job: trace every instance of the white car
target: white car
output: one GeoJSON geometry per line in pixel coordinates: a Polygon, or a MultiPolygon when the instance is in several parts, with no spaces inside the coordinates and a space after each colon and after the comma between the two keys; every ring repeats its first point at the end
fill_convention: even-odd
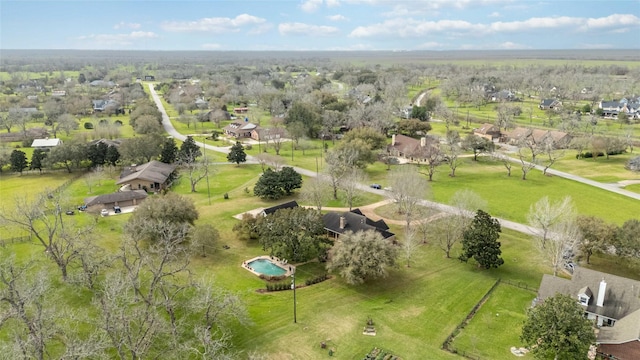
{"type": "Polygon", "coordinates": [[[102,209],[100,213],[102,217],[103,216],[104,218],[104,216],[108,216],[109,214],[109,213],[108,209],[102,209]]]}

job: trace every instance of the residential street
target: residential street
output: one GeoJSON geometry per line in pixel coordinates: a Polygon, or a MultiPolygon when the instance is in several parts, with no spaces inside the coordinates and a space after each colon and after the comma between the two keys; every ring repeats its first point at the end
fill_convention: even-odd
{"type": "MultiPolygon", "coordinates": [[[[601,183],[568,173],[559,171],[552,169],[548,169],[547,173],[596,187],[638,200],[640,200],[640,194],[634,193],[620,188],[614,185],[601,183]]],[[[153,99],[162,115],[162,120],[163,126],[166,132],[175,138],[184,141],[187,137],[179,133],[173,126],[159,97],[151,82],[148,86],[153,99]]],[[[502,227],[528,234],[533,234],[535,230],[527,225],[497,218],[500,222],[502,227]]],[[[452,212],[453,208],[451,206],[422,199],[421,204],[424,206],[435,208],[445,212],[452,212]]],[[[206,149],[223,153],[229,153],[229,147],[219,147],[196,142],[201,147],[206,147],[206,149]]],[[[385,196],[385,190],[371,188],[365,184],[360,184],[360,190],[385,196]]],[[[312,177],[319,175],[314,171],[297,167],[292,167],[300,174],[312,177]]],[[[247,163],[256,163],[255,159],[247,154],[247,163]]],[[[543,170],[543,166],[536,166],[536,169],[543,170]]],[[[513,161],[519,163],[519,160],[513,158],[513,161]]]]}

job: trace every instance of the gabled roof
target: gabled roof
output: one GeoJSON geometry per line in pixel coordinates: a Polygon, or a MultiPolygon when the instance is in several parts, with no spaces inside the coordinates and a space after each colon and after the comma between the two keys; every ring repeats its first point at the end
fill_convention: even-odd
{"type": "Polygon", "coordinates": [[[145,190],[134,190],[132,191],[125,191],[102,195],[89,197],[84,200],[86,206],[91,206],[105,204],[112,204],[118,202],[126,201],[135,199],[138,200],[144,199],[148,196],[145,190]]]}
{"type": "Polygon", "coordinates": [[[571,280],[564,279],[544,274],[538,293],[538,298],[542,300],[558,293],[569,295],[577,299],[580,290],[587,286],[594,294],[585,310],[588,312],[604,316],[616,320],[621,319],[640,309],[640,281],[621,277],[584,268],[585,267],[576,267],[571,280]],[[600,288],[600,283],[603,279],[606,283],[606,288],[604,296],[603,306],[599,307],[596,304],[596,300],[599,296],[600,288]]]}
{"type": "Polygon", "coordinates": [[[484,123],[480,128],[476,129],[476,133],[484,134],[488,134],[490,132],[500,132],[500,128],[497,125],[488,123],[484,123]]]}
{"type": "Polygon", "coordinates": [[[617,321],[613,327],[601,327],[598,337],[598,343],[618,344],[633,341],[640,341],[640,309],[639,309],[629,315],[617,321]]]}
{"type": "Polygon", "coordinates": [[[339,212],[331,212],[324,215],[323,218],[324,228],[332,232],[342,234],[348,231],[356,232],[361,231],[375,231],[381,234],[386,239],[396,235],[388,231],[388,226],[382,220],[382,223],[373,221],[362,215],[360,211],[356,209],[349,212],[337,213],[339,212]],[[341,222],[340,217],[343,217],[345,225],[342,229],[340,226],[341,222]]]}
{"type": "MultiPolygon", "coordinates": [[[[418,154],[421,147],[421,140],[412,138],[401,134],[395,134],[393,144],[389,144],[389,148],[393,148],[400,152],[406,156],[418,154]]],[[[428,145],[432,140],[428,137],[425,139],[428,145]]]]}
{"type": "Polygon", "coordinates": [[[257,125],[247,122],[232,122],[223,129],[224,130],[233,132],[241,130],[246,130],[250,131],[257,128],[257,125]]]}
{"type": "Polygon", "coordinates": [[[61,140],[57,138],[53,138],[51,139],[36,139],[32,141],[31,147],[53,147],[58,146],[62,144],[61,140]]]}
{"type": "Polygon", "coordinates": [[[172,164],[167,164],[155,160],[148,163],[133,167],[126,168],[122,173],[120,179],[116,184],[120,185],[135,180],[143,180],[163,184],[169,177],[171,173],[175,170],[176,166],[172,164]]]}
{"type": "Polygon", "coordinates": [[[291,201],[289,202],[288,202],[271,207],[264,209],[263,212],[264,215],[268,215],[274,213],[278,210],[285,209],[290,209],[295,208],[299,206],[297,202],[295,201],[291,201]]]}

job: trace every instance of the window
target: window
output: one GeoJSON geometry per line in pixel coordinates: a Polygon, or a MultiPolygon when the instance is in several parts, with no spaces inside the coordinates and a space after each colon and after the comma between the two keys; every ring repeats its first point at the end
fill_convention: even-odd
{"type": "Polygon", "coordinates": [[[590,298],[588,296],[584,295],[579,295],[579,301],[581,305],[588,305],[589,300],[590,298]]]}

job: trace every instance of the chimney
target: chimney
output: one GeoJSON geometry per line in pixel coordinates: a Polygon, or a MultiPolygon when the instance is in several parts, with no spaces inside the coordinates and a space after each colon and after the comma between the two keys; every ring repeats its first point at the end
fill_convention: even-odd
{"type": "Polygon", "coordinates": [[[346,226],[346,218],[344,216],[340,216],[340,217],[339,221],[340,219],[339,227],[340,229],[344,229],[346,226]]]}
{"type": "Polygon", "coordinates": [[[392,136],[391,145],[394,146],[396,141],[396,136],[394,133],[392,136]]]}
{"type": "Polygon", "coordinates": [[[426,137],[421,137],[420,140],[420,145],[421,147],[425,147],[426,145],[426,137]]]}
{"type": "Polygon", "coordinates": [[[606,289],[606,285],[607,285],[604,279],[600,282],[598,294],[597,299],[597,305],[598,307],[602,307],[603,305],[606,289]]]}

